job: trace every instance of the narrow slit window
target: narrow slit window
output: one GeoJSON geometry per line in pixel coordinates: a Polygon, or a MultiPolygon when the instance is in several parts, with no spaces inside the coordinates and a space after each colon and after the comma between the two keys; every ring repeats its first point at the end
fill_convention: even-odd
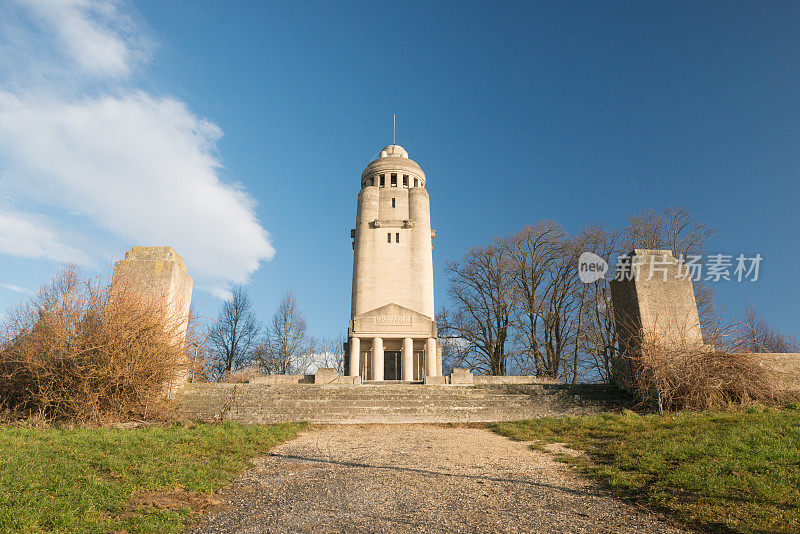
{"type": "Polygon", "coordinates": [[[394,198],[392,198],[392,208],[395,208],[396,206],[396,199],[394,198]]]}
{"type": "Polygon", "coordinates": [[[420,179],[416,178],[414,180],[414,187],[418,187],[419,185],[419,180],[420,179]]]}
{"type": "Polygon", "coordinates": [[[397,174],[391,174],[391,187],[397,187],[397,174]]]}
{"type": "Polygon", "coordinates": [[[384,187],[385,185],[385,175],[381,174],[380,177],[380,187],[384,187]]]}
{"type": "Polygon", "coordinates": [[[396,238],[395,242],[398,243],[399,243],[399,241],[400,233],[396,233],[395,236],[395,240],[396,238]]]}
{"type": "Polygon", "coordinates": [[[403,175],[403,187],[408,187],[409,185],[409,176],[407,175],[403,175]]]}
{"type": "Polygon", "coordinates": [[[387,233],[387,242],[390,243],[391,243],[391,233],[387,233]]]}

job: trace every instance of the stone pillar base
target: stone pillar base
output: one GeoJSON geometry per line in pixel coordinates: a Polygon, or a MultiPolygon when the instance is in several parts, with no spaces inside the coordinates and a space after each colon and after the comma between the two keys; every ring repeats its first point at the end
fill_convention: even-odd
{"type": "Polygon", "coordinates": [[[433,376],[427,375],[429,376],[425,376],[423,383],[425,385],[447,385],[446,377],[442,376],[433,376]]]}
{"type": "Polygon", "coordinates": [[[450,384],[455,385],[474,385],[474,378],[472,373],[467,369],[453,369],[453,370],[450,376],[450,384]]]}

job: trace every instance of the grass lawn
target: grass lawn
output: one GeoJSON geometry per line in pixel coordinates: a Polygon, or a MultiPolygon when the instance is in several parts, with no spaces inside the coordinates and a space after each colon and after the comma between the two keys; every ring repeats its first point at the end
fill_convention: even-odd
{"type": "Polygon", "coordinates": [[[556,442],[589,454],[576,457],[558,455],[562,460],[576,465],[614,490],[633,497],[636,501],[662,510],[690,525],[713,531],[758,533],[775,532],[800,532],[800,406],[780,409],[751,408],[743,412],[701,413],[682,412],[673,414],[640,416],[632,412],[616,415],[540,419],[492,425],[495,431],[517,440],[532,441],[535,448],[556,442]]]}
{"type": "Polygon", "coordinates": [[[264,453],[277,444],[293,437],[303,428],[304,424],[286,424],[262,426],[226,423],[217,425],[195,424],[144,427],[133,429],[87,428],[65,429],[56,427],[41,429],[0,426],[0,532],[112,532],[123,530],[130,532],[179,532],[192,513],[190,504],[181,507],[180,502],[207,501],[209,494],[227,483],[240,471],[249,466],[249,459],[264,453]],[[167,509],[149,506],[164,494],[172,494],[167,509]]]}

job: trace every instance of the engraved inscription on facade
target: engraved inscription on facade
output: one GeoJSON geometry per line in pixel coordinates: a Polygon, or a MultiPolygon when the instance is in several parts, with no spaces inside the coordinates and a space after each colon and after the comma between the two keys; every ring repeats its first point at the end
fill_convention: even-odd
{"type": "Polygon", "coordinates": [[[375,316],[375,325],[412,325],[412,316],[394,315],[385,315],[383,316],[375,316]]]}

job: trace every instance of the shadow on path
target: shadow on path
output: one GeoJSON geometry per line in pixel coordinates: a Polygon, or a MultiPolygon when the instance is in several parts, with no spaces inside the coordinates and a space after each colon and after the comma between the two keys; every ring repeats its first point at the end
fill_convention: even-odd
{"type": "Polygon", "coordinates": [[[501,478],[477,475],[450,473],[417,468],[386,465],[374,465],[360,462],[342,461],[287,454],[273,453],[268,453],[270,457],[332,465],[355,468],[388,470],[406,472],[436,477],[452,477],[483,481],[519,484],[556,490],[567,494],[585,496],[607,496],[609,492],[601,491],[591,491],[579,490],[528,480],[509,478],[501,478]]]}

